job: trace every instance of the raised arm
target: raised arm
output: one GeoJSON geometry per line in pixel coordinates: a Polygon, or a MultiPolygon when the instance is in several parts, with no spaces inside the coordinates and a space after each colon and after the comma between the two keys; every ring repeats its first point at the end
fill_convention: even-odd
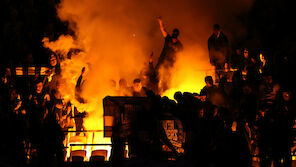
{"type": "Polygon", "coordinates": [[[168,34],[163,24],[162,18],[160,16],[157,18],[160,26],[160,29],[163,35],[163,37],[166,37],[168,34]]]}

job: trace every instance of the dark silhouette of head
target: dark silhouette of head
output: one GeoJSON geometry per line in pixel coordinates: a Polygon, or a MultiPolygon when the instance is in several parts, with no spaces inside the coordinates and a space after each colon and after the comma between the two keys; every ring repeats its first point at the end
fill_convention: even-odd
{"type": "Polygon", "coordinates": [[[176,38],[174,39],[178,38],[180,31],[179,33],[179,29],[175,28],[174,30],[173,28],[172,38],[176,38]]]}
{"type": "Polygon", "coordinates": [[[220,25],[218,24],[214,24],[213,26],[213,30],[220,30],[220,25]]]}
{"type": "Polygon", "coordinates": [[[219,37],[221,32],[221,29],[219,24],[214,24],[213,27],[213,31],[216,36],[219,37]]]}
{"type": "Polygon", "coordinates": [[[133,89],[133,91],[138,92],[140,92],[142,88],[142,84],[140,79],[139,78],[135,78],[137,79],[134,79],[132,87],[133,89]]]}
{"type": "Polygon", "coordinates": [[[212,76],[206,76],[205,79],[205,83],[211,85],[213,85],[213,80],[212,76]]]}

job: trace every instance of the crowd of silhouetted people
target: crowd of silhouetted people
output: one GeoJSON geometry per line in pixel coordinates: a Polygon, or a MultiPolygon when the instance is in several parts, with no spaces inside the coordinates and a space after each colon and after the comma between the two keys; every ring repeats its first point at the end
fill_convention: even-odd
{"type": "MultiPolygon", "coordinates": [[[[230,59],[228,55],[227,37],[221,31],[219,25],[214,25],[214,33],[208,40],[210,63],[215,67],[215,76],[205,76],[205,87],[199,92],[176,92],[173,100],[166,97],[161,97],[159,94],[168,89],[171,73],[167,70],[167,79],[161,77],[158,71],[161,67],[167,69],[172,68],[175,61],[176,52],[181,51],[182,45],[178,40],[179,30],[175,28],[171,36],[163,27],[161,18],[159,18],[160,27],[165,39],[164,49],[156,66],[150,60],[148,70],[140,78],[136,78],[130,87],[125,79],[119,80],[119,90],[116,90],[115,96],[128,96],[146,99],[146,107],[134,116],[128,115],[126,123],[129,129],[123,129],[121,117],[114,119],[112,142],[113,146],[110,159],[114,166],[119,165],[124,161],[124,149],[126,141],[129,146],[129,158],[141,164],[154,160],[158,162],[170,159],[196,166],[251,166],[255,156],[260,160],[261,167],[270,166],[291,166],[292,160],[292,151],[294,138],[295,112],[294,94],[290,88],[280,84],[273,78],[272,65],[263,54],[256,58],[249,55],[247,48],[238,49],[230,59]],[[158,84],[160,80],[165,80],[162,85],[158,84]]],[[[23,166],[27,164],[39,166],[54,166],[62,165],[65,159],[65,155],[63,142],[65,137],[63,130],[75,125],[77,131],[84,131],[83,118],[88,115],[72,106],[71,102],[63,99],[60,89],[63,82],[60,78],[61,70],[58,55],[52,54],[49,58],[49,66],[46,77],[35,76],[20,87],[16,87],[17,81],[10,68],[1,71],[0,100],[0,115],[2,131],[0,154],[1,162],[15,166],[23,166]]],[[[81,103],[87,103],[85,99],[81,96],[83,79],[85,68],[83,68],[76,84],[75,95],[76,100],[81,103]]],[[[117,82],[111,80],[110,84],[114,89],[117,82]]]]}
{"type": "Polygon", "coordinates": [[[185,92],[176,92],[174,96],[175,100],[170,99],[156,95],[151,91],[146,91],[146,96],[137,96],[148,98],[150,106],[135,116],[130,118],[138,121],[129,124],[131,131],[126,132],[126,129],[120,130],[120,123],[114,128],[116,133],[113,136],[114,151],[111,155],[111,161],[120,162],[120,157],[123,158],[124,142],[130,143],[130,158],[138,160],[143,163],[149,160],[166,160],[173,157],[177,160],[185,160],[197,166],[252,166],[253,161],[259,162],[261,166],[269,166],[273,163],[274,166],[291,166],[292,162],[292,151],[295,134],[293,128],[295,124],[295,105],[292,92],[274,82],[270,74],[266,74],[260,75],[259,71],[255,81],[252,76],[243,76],[240,70],[228,73],[233,73],[231,78],[232,82],[227,82],[222,78],[218,84],[214,84],[213,78],[210,76],[205,77],[206,86],[199,93],[185,92]]]}
{"type": "MultiPolygon", "coordinates": [[[[37,75],[32,78],[23,76],[25,81],[19,82],[19,78],[12,74],[11,68],[6,68],[1,75],[1,81],[0,112],[1,126],[3,130],[1,140],[1,162],[4,165],[19,166],[24,166],[29,164],[35,166],[53,166],[63,163],[65,155],[63,142],[65,137],[63,130],[62,132],[63,124],[60,122],[69,117],[69,108],[67,108],[67,103],[63,103],[59,90],[59,85],[55,76],[52,75],[49,83],[49,77],[41,77],[37,75]]],[[[59,75],[56,57],[51,55],[50,59],[51,65],[49,69],[54,71],[55,75],[59,75]]]]}

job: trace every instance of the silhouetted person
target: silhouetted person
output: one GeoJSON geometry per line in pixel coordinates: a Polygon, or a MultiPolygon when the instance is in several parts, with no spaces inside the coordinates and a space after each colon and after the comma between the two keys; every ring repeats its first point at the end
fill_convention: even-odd
{"type": "Polygon", "coordinates": [[[259,153],[260,163],[260,167],[270,167],[273,156],[273,152],[272,148],[274,141],[275,138],[274,133],[274,129],[276,128],[274,111],[271,110],[269,106],[265,105],[261,105],[259,111],[257,118],[256,124],[258,128],[258,133],[257,137],[258,143],[259,153]]]}
{"type": "Polygon", "coordinates": [[[265,105],[269,105],[267,106],[272,107],[274,105],[276,98],[277,95],[279,91],[280,87],[280,85],[274,81],[273,76],[269,74],[270,75],[263,76],[263,81],[259,86],[259,94],[260,102],[265,105]]]}
{"type": "Polygon", "coordinates": [[[143,71],[141,73],[141,78],[143,86],[150,90],[151,90],[155,93],[158,93],[158,81],[157,74],[156,70],[153,65],[153,52],[152,52],[149,58],[149,62],[147,67],[145,67],[143,71]]]}
{"type": "Polygon", "coordinates": [[[62,129],[58,122],[56,118],[56,113],[52,111],[50,111],[47,116],[44,123],[42,133],[44,134],[40,149],[41,162],[41,166],[46,166],[50,167],[56,165],[60,165],[59,166],[63,165],[64,157],[65,156],[64,151],[64,147],[63,143],[65,136],[65,135],[62,131],[62,129]]]}
{"type": "Polygon", "coordinates": [[[232,68],[238,69],[239,67],[240,62],[243,60],[243,54],[242,56],[243,52],[243,49],[241,48],[236,48],[233,52],[232,54],[231,61],[230,63],[232,68]]]}
{"type": "Polygon", "coordinates": [[[291,135],[293,134],[293,126],[295,123],[295,100],[293,103],[293,95],[290,91],[286,89],[282,89],[279,95],[275,112],[275,128],[273,129],[274,135],[274,142],[272,147],[273,153],[273,155],[274,167],[281,167],[279,166],[291,167],[292,163],[291,150],[292,145],[293,147],[293,142],[295,135],[291,135]],[[281,161],[283,158],[283,164],[281,161]]]}
{"type": "Polygon", "coordinates": [[[108,85],[106,86],[108,86],[109,94],[107,95],[114,96],[118,95],[119,92],[118,91],[116,88],[116,81],[113,79],[109,79],[108,85]]]}
{"type": "Polygon", "coordinates": [[[179,40],[178,38],[179,34],[179,30],[175,28],[172,33],[171,35],[167,32],[163,24],[161,17],[159,17],[158,20],[162,34],[165,39],[164,46],[160,56],[159,57],[158,62],[156,66],[156,69],[158,76],[160,84],[159,85],[159,92],[163,92],[167,90],[169,88],[171,80],[171,71],[174,64],[175,63],[177,54],[183,49],[183,45],[182,44],[179,40]]]}
{"type": "MultiPolygon", "coordinates": [[[[81,71],[81,75],[79,77],[76,83],[75,92],[75,98],[81,103],[86,103],[86,101],[81,95],[84,82],[85,81],[83,77],[85,73],[85,67],[83,67],[81,71]]],[[[83,118],[86,116],[86,112],[84,111],[78,111],[77,107],[74,107],[74,118],[76,127],[76,131],[80,131],[84,130],[83,122],[83,118]]],[[[81,133],[77,132],[76,135],[78,135],[81,133]]]]}
{"type": "Polygon", "coordinates": [[[227,63],[229,58],[229,42],[227,37],[222,31],[219,24],[214,24],[213,29],[213,34],[209,37],[208,42],[208,47],[210,62],[216,69],[216,78],[219,79],[219,72],[222,71],[223,71],[225,63],[227,63]]]}
{"type": "Polygon", "coordinates": [[[205,82],[206,84],[202,89],[200,92],[200,99],[203,101],[209,100],[213,94],[217,91],[217,87],[213,84],[213,78],[210,76],[206,76],[205,78],[205,82]]]}
{"type": "Polygon", "coordinates": [[[49,113],[49,108],[50,96],[43,89],[43,85],[42,80],[37,80],[35,85],[35,89],[33,93],[29,96],[29,104],[28,113],[30,125],[30,140],[32,145],[32,149],[36,149],[38,158],[40,161],[40,158],[44,157],[42,153],[42,147],[44,146],[45,134],[45,125],[46,119],[49,113]]]}
{"type": "Polygon", "coordinates": [[[247,140],[245,129],[245,122],[241,120],[236,120],[238,121],[233,121],[231,127],[226,127],[223,131],[223,133],[218,140],[219,145],[218,146],[217,164],[224,166],[235,167],[239,166],[244,167],[251,167],[252,160],[247,140]]]}
{"type": "Polygon", "coordinates": [[[62,94],[63,85],[62,81],[58,81],[60,82],[57,82],[56,89],[53,89],[51,93],[52,93],[52,99],[53,107],[53,112],[55,115],[56,119],[61,127],[62,128],[66,128],[69,126],[70,122],[70,118],[72,115],[72,109],[70,101],[65,101],[62,94]]]}
{"type": "Polygon", "coordinates": [[[53,73],[59,75],[61,72],[60,64],[58,58],[58,56],[57,55],[53,53],[53,54],[50,55],[49,61],[50,65],[50,69],[51,69],[53,73]]]}
{"type": "Polygon", "coordinates": [[[4,95],[8,95],[8,92],[10,88],[15,87],[15,78],[12,77],[11,69],[9,68],[5,68],[5,70],[3,71],[1,71],[1,75],[0,90],[3,96],[4,95]]]}
{"type": "Polygon", "coordinates": [[[266,56],[265,56],[261,53],[260,52],[259,58],[260,62],[259,63],[259,71],[261,75],[265,75],[267,73],[271,70],[271,65],[269,61],[267,60],[266,56]]]}
{"type": "Polygon", "coordinates": [[[256,62],[254,58],[250,56],[249,51],[247,48],[244,48],[242,54],[242,58],[240,59],[239,68],[241,71],[245,71],[249,68],[254,68],[256,62]]]}
{"type": "Polygon", "coordinates": [[[213,29],[213,34],[209,37],[208,42],[208,47],[210,59],[210,63],[216,67],[220,68],[219,69],[224,67],[224,65],[228,57],[229,42],[227,37],[222,31],[219,24],[214,24],[213,29]]]}
{"type": "Polygon", "coordinates": [[[83,86],[84,86],[85,79],[83,78],[85,73],[85,67],[83,67],[81,71],[81,73],[78,79],[77,80],[75,88],[75,98],[81,103],[85,103],[85,99],[81,96],[83,86]]]}
{"type": "Polygon", "coordinates": [[[257,62],[254,58],[249,55],[249,53],[248,49],[245,48],[243,54],[243,60],[240,62],[242,63],[241,68],[242,73],[245,81],[249,84],[256,86],[259,84],[260,78],[259,70],[258,68],[259,66],[257,62]]]}
{"type": "Polygon", "coordinates": [[[48,70],[47,73],[46,77],[44,79],[43,84],[44,82],[44,87],[45,91],[50,92],[54,89],[60,77],[61,71],[61,70],[58,58],[55,54],[51,54],[49,58],[49,63],[50,65],[48,70]]]}
{"type": "Polygon", "coordinates": [[[131,89],[128,87],[127,82],[126,80],[122,78],[122,79],[119,80],[119,96],[131,96],[132,92],[131,94],[131,89]]]}
{"type": "Polygon", "coordinates": [[[240,112],[243,116],[248,122],[251,125],[253,125],[254,122],[256,117],[256,113],[258,109],[258,104],[259,99],[256,93],[257,93],[251,86],[246,84],[247,85],[242,86],[242,95],[240,99],[236,99],[241,101],[239,103],[240,112]]]}
{"type": "Polygon", "coordinates": [[[135,97],[146,97],[147,95],[146,96],[146,91],[147,91],[145,87],[142,86],[141,80],[137,78],[138,79],[134,79],[132,87],[132,96],[135,97]]]}
{"type": "Polygon", "coordinates": [[[43,84],[41,80],[37,80],[36,84],[35,85],[35,91],[29,96],[29,100],[31,105],[30,107],[32,107],[30,113],[32,117],[31,118],[35,120],[32,122],[36,121],[40,123],[40,121],[42,122],[46,117],[48,113],[48,110],[50,98],[49,94],[46,93],[43,89],[43,84]]]}
{"type": "Polygon", "coordinates": [[[3,150],[7,155],[4,156],[9,156],[9,160],[15,162],[15,165],[20,166],[25,165],[26,156],[25,151],[24,144],[26,135],[25,132],[26,128],[28,128],[26,122],[25,112],[20,95],[15,88],[11,88],[9,92],[9,98],[6,104],[3,105],[7,105],[7,113],[8,118],[5,126],[4,127],[2,126],[3,129],[7,129],[8,131],[7,133],[3,133],[8,140],[4,144],[7,145],[7,150],[3,150]]]}

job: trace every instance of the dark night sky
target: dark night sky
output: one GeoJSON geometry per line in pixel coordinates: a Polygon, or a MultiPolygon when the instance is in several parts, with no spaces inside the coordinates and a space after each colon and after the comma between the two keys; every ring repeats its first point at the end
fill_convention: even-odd
{"type": "Polygon", "coordinates": [[[57,18],[55,6],[60,1],[56,0],[49,0],[45,1],[39,0],[6,0],[1,2],[1,11],[5,13],[2,17],[1,33],[0,50],[1,57],[5,57],[5,64],[22,64],[31,63],[28,59],[28,55],[32,54],[35,63],[46,63],[46,56],[42,56],[46,51],[42,46],[41,42],[43,37],[48,36],[51,40],[55,40],[60,34],[67,33],[67,23],[63,23],[57,18]]]}
{"type": "MultiPolygon", "coordinates": [[[[55,5],[59,3],[59,0],[3,0],[1,2],[1,10],[3,14],[1,20],[0,41],[1,67],[18,64],[47,64],[47,59],[48,51],[42,47],[41,39],[46,36],[55,41],[59,35],[73,33],[68,28],[68,24],[59,20],[56,13],[55,5]],[[33,63],[30,59],[30,56],[33,57],[33,63]]],[[[296,33],[293,23],[294,17],[293,7],[288,0],[254,0],[253,5],[247,14],[242,16],[237,16],[247,30],[249,34],[234,45],[239,46],[244,46],[255,52],[262,51],[266,54],[273,63],[275,67],[277,76],[287,77],[279,74],[287,74],[287,70],[295,64],[296,42],[295,43],[296,33]]]]}

